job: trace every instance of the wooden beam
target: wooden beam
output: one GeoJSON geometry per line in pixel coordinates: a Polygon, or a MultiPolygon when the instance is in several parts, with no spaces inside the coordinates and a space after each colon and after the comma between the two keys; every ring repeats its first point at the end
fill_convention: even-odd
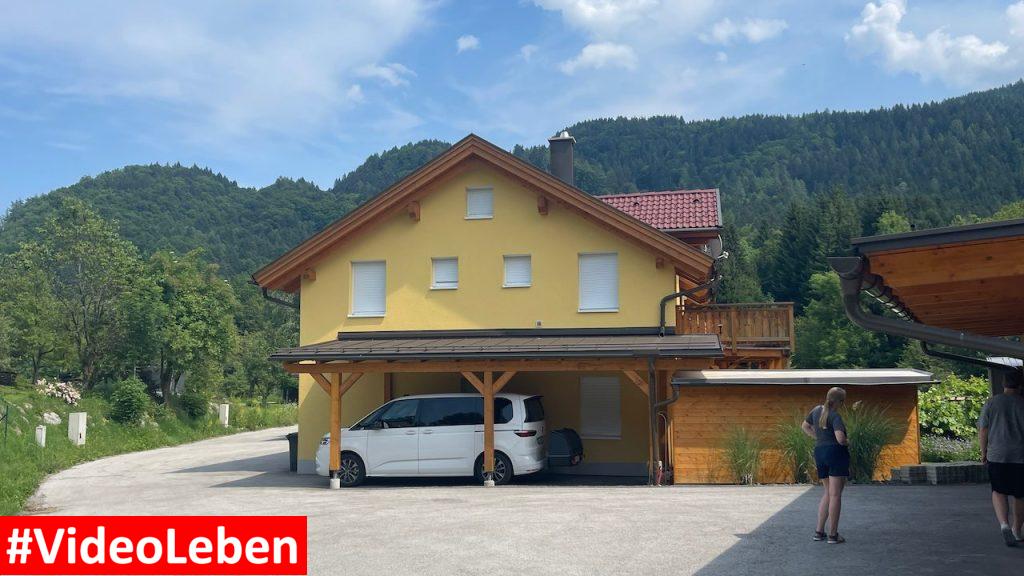
{"type": "Polygon", "coordinates": [[[340,379],[340,373],[330,381],[330,396],[331,400],[330,411],[329,452],[329,469],[332,474],[336,472],[340,467],[340,428],[341,406],[340,379]]]}
{"type": "Polygon", "coordinates": [[[626,370],[622,372],[643,392],[645,396],[649,395],[649,392],[647,383],[636,371],[630,370],[626,370]]]}
{"type": "Polygon", "coordinates": [[[484,426],[484,460],[483,467],[485,480],[490,479],[494,469],[494,391],[493,372],[485,372],[482,386],[483,390],[484,426]]]}
{"type": "MultiPolygon", "coordinates": [[[[322,373],[318,372],[310,372],[310,374],[313,378],[328,395],[332,394],[331,393],[331,383],[322,373]]],[[[316,365],[308,365],[315,368],[316,365]]]]}
{"type": "Polygon", "coordinates": [[[384,398],[385,402],[389,401],[394,398],[394,375],[391,373],[385,373],[383,379],[384,377],[384,398]]]}
{"type": "Polygon", "coordinates": [[[421,220],[421,214],[420,203],[417,201],[411,201],[407,206],[407,212],[410,219],[417,222],[421,220]]]}
{"type": "Polygon", "coordinates": [[[665,265],[665,260],[664,258],[659,256],[655,258],[655,263],[656,269],[660,269],[664,267],[665,265]]]}
{"type": "Polygon", "coordinates": [[[516,373],[515,371],[505,371],[494,383],[494,393],[499,393],[502,389],[510,380],[516,373]]]}
{"type": "Polygon", "coordinates": [[[547,197],[543,195],[537,195],[537,205],[538,213],[542,215],[547,215],[549,212],[549,203],[547,197]]]}
{"type": "Polygon", "coordinates": [[[462,374],[470,384],[474,386],[480,394],[485,394],[484,384],[473,372],[464,371],[462,374]]]}
{"type": "Polygon", "coordinates": [[[302,277],[304,280],[311,281],[316,281],[316,273],[315,269],[311,268],[306,268],[303,272],[302,277]]]}
{"type": "Polygon", "coordinates": [[[363,372],[353,372],[355,373],[350,373],[344,381],[340,386],[340,394],[343,395],[363,376],[363,372]]]}
{"type": "MultiPolygon", "coordinates": [[[[377,373],[457,373],[487,371],[497,372],[506,371],[522,372],[539,371],[598,371],[613,372],[627,370],[647,371],[646,359],[622,359],[610,358],[606,359],[563,360],[514,360],[418,361],[385,362],[381,361],[349,362],[331,362],[318,364],[290,362],[283,363],[284,370],[293,373],[326,373],[349,372],[377,373]]],[[[660,359],[655,361],[655,369],[678,370],[707,368],[713,364],[718,356],[709,354],[705,357],[660,359]]]]}

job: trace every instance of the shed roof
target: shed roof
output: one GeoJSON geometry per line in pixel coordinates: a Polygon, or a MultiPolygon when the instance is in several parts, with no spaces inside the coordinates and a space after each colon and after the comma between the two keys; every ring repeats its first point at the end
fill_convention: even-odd
{"type": "Polygon", "coordinates": [[[931,373],[913,369],[793,369],[791,370],[700,370],[676,372],[672,381],[672,385],[691,386],[763,385],[817,385],[840,386],[899,385],[917,385],[934,383],[934,379],[931,373]]]}
{"type": "Polygon", "coordinates": [[[722,224],[721,210],[718,189],[701,189],[699,190],[675,190],[599,196],[600,200],[653,227],[663,231],[704,230],[721,228],[722,224]]]}
{"type": "Polygon", "coordinates": [[[401,360],[451,360],[599,358],[625,358],[722,357],[722,350],[718,335],[673,335],[659,336],[647,330],[540,330],[483,330],[404,332],[384,332],[341,334],[337,340],[278,350],[269,358],[276,361],[293,362],[312,360],[324,362],[339,360],[357,361],[370,360],[386,361],[401,360]]]}

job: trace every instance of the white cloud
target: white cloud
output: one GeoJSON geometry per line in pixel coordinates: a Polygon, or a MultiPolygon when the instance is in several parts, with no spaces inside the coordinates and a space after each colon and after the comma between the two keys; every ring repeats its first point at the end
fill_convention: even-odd
{"type": "Polygon", "coordinates": [[[706,17],[718,4],[718,0],[533,0],[534,4],[546,10],[559,12],[567,25],[584,32],[594,40],[631,40],[633,44],[642,41],[655,43],[664,42],[673,42],[686,38],[689,32],[702,25],[706,17]]]}
{"type": "Polygon", "coordinates": [[[480,43],[479,39],[473,35],[463,35],[458,38],[456,43],[457,45],[457,53],[461,53],[466,51],[479,49],[480,43]]]}
{"type": "Polygon", "coordinates": [[[699,35],[702,42],[711,44],[728,45],[742,37],[751,43],[759,43],[777,36],[788,28],[787,21],[780,19],[747,19],[738,25],[729,18],[724,18],[713,25],[709,33],[699,35]]]}
{"type": "MultiPolygon", "coordinates": [[[[0,54],[14,54],[22,61],[34,63],[31,81],[40,91],[63,97],[114,103],[132,101],[164,103],[173,113],[163,121],[189,139],[217,144],[257,134],[289,135],[297,139],[344,121],[340,105],[358,97],[351,80],[383,59],[419,29],[430,13],[427,0],[383,0],[379,2],[340,4],[323,0],[309,3],[301,10],[266,0],[251,2],[238,0],[221,2],[169,1],[140,4],[99,0],[85,4],[28,4],[7,6],[0,21],[0,54]]],[[[399,81],[405,73],[392,66],[393,77],[399,81]]]]}
{"type": "Polygon", "coordinates": [[[915,74],[925,80],[938,79],[948,84],[969,86],[994,73],[1007,70],[1016,64],[1007,45],[998,41],[986,42],[972,34],[952,36],[941,28],[931,31],[921,39],[913,32],[899,28],[907,10],[906,2],[902,0],[883,0],[879,3],[869,2],[863,9],[860,22],[852,27],[846,37],[847,44],[859,55],[879,56],[884,67],[891,72],[907,72],[915,74]]]}
{"type": "Polygon", "coordinates": [[[630,46],[608,42],[587,44],[576,57],[562,63],[560,67],[563,72],[570,75],[581,69],[600,69],[608,67],[631,69],[635,68],[637,59],[635,53],[630,46]]]}
{"type": "Polygon", "coordinates": [[[520,55],[524,60],[529,61],[538,50],[539,48],[538,46],[531,44],[526,44],[520,48],[520,55]]]}
{"type": "Polygon", "coordinates": [[[354,84],[346,91],[346,95],[349,100],[354,103],[361,103],[365,101],[365,98],[363,93],[362,88],[359,84],[354,84]]]}
{"type": "Polygon", "coordinates": [[[360,77],[369,78],[376,78],[393,87],[397,86],[406,85],[409,83],[407,78],[416,75],[413,71],[404,65],[397,63],[388,63],[383,65],[372,64],[361,67],[356,70],[356,75],[360,77]]]}
{"type": "Polygon", "coordinates": [[[1010,33],[1016,36],[1024,36],[1024,1],[1020,1],[1007,7],[1006,14],[1010,22],[1010,33]]]}
{"type": "Polygon", "coordinates": [[[722,51],[718,51],[715,56],[715,61],[719,63],[727,63],[729,58],[728,59],[728,54],[722,51]]]}

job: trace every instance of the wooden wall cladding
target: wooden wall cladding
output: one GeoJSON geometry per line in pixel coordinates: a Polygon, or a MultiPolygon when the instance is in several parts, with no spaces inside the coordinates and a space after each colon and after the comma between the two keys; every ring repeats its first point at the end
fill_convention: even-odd
{"type": "MultiPolygon", "coordinates": [[[[803,418],[813,408],[824,401],[828,386],[750,386],[684,387],[678,401],[670,406],[675,483],[734,483],[722,455],[722,446],[732,427],[741,426],[760,436],[764,447],[758,483],[785,483],[794,481],[793,474],[775,446],[776,426],[785,419],[803,418]]],[[[885,385],[881,386],[848,386],[847,409],[855,402],[886,407],[889,416],[904,424],[900,441],[884,448],[875,476],[875,480],[888,480],[891,467],[919,463],[919,434],[916,387],[905,385],[885,385]]]]}

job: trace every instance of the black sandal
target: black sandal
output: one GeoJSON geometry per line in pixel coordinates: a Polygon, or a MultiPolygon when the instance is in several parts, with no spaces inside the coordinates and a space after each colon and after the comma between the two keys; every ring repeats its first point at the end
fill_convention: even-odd
{"type": "Polygon", "coordinates": [[[827,537],[825,532],[823,532],[815,531],[812,540],[815,541],[822,541],[826,539],[827,537]]]}
{"type": "Polygon", "coordinates": [[[830,544],[840,544],[846,542],[844,538],[837,533],[834,535],[829,535],[827,543],[830,544]]]}

